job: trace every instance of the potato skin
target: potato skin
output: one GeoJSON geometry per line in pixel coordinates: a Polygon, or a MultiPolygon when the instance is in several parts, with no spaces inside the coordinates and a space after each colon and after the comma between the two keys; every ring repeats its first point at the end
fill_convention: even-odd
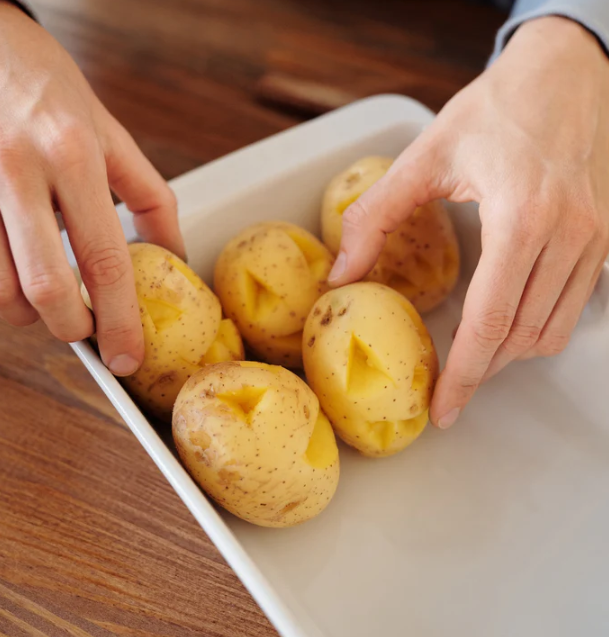
{"type": "Polygon", "coordinates": [[[173,419],[173,436],[180,458],[195,480],[218,503],[232,513],[249,522],[265,527],[286,527],[301,523],[319,514],[328,505],[336,490],[339,477],[339,458],[335,437],[330,424],[320,408],[318,399],[305,383],[293,373],[281,367],[251,362],[229,362],[207,366],[192,376],[181,390],[175,404],[173,419]]]}
{"type": "MultiPolygon", "coordinates": [[[[166,249],[147,243],[129,244],[145,344],[145,356],[143,364],[135,374],[121,379],[126,389],[148,414],[170,423],[173,404],[180,389],[191,375],[206,363],[205,355],[213,352],[213,360],[233,360],[244,357],[242,342],[234,325],[226,325],[222,318],[219,300],[202,280],[182,261],[166,249]]],[[[83,296],[88,299],[88,294],[83,289],[83,296]]]]}
{"type": "Polygon", "coordinates": [[[257,357],[267,362],[293,368],[302,367],[302,330],[309,311],[313,304],[328,288],[326,280],[333,262],[332,255],[322,243],[307,231],[290,223],[276,221],[257,224],[242,231],[227,244],[218,259],[215,267],[214,286],[227,316],[234,321],[244,339],[257,357]]]}
{"type": "Polygon", "coordinates": [[[454,288],[459,277],[460,263],[459,247],[453,225],[445,208],[440,201],[434,201],[416,209],[412,216],[400,225],[396,231],[387,235],[387,241],[373,269],[365,279],[385,284],[404,295],[415,307],[421,313],[429,312],[445,300],[454,288]]]}
{"type": "MultiPolygon", "coordinates": [[[[390,286],[408,298],[419,312],[428,312],[440,304],[452,291],[458,279],[460,266],[459,246],[452,222],[446,209],[440,201],[434,201],[420,207],[392,233],[388,234],[386,243],[373,269],[365,279],[390,286]]],[[[392,160],[384,157],[367,157],[357,162],[333,179],[325,193],[322,209],[322,239],[334,255],[338,252],[342,233],[342,214],[346,208],[385,174],[391,166],[392,160]]]]}
{"type": "Polygon", "coordinates": [[[422,432],[428,421],[428,410],[438,371],[438,360],[433,343],[419,315],[407,299],[387,286],[371,282],[360,282],[330,291],[318,300],[308,318],[304,329],[303,354],[307,381],[318,397],[336,432],[343,440],[366,456],[381,457],[397,453],[413,442],[422,432]]]}
{"type": "Polygon", "coordinates": [[[332,254],[336,255],[339,251],[342,234],[342,213],[367,190],[386,174],[393,162],[391,158],[379,156],[370,156],[359,160],[337,175],[331,180],[326,189],[323,197],[321,221],[323,243],[328,247],[332,254]]]}

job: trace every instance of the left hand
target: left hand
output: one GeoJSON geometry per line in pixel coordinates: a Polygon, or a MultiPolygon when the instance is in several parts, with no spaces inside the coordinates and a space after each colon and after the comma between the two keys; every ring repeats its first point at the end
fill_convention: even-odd
{"type": "Polygon", "coordinates": [[[553,355],[563,350],[591,294],[609,250],[609,61],[594,37],[576,23],[560,17],[548,17],[532,21],[519,28],[496,63],[450,101],[434,121],[398,158],[388,173],[344,212],[342,248],[329,281],[337,286],[359,279],[373,267],[387,236],[419,206],[440,197],[456,202],[477,201],[482,225],[482,254],[467,293],[460,325],[431,403],[431,421],[442,428],[451,426],[483,380],[498,372],[514,359],[553,355]]]}

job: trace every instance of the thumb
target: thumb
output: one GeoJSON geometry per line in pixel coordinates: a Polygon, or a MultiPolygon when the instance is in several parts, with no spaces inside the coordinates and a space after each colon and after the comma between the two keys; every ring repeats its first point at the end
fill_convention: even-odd
{"type": "Polygon", "coordinates": [[[185,258],[185,247],[178,223],[177,206],[175,195],[166,182],[144,155],[128,132],[111,117],[107,148],[105,152],[109,185],[115,193],[119,196],[134,215],[134,223],[137,233],[144,241],[164,247],[181,258],[185,258]]]}
{"type": "Polygon", "coordinates": [[[401,154],[385,175],[346,209],[343,215],[341,244],[338,256],[328,278],[329,283],[336,287],[361,279],[372,269],[384,245],[387,234],[392,232],[420,206],[446,195],[440,185],[443,180],[443,162],[438,149],[426,131],[401,154]]]}

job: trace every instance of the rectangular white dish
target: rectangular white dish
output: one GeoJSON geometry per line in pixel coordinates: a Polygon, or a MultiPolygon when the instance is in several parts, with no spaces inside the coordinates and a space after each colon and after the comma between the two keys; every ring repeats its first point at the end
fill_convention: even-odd
{"type": "MultiPolygon", "coordinates": [[[[394,457],[380,460],[364,459],[341,445],[341,480],[335,500],[319,518],[290,530],[260,529],[216,511],[88,343],[75,343],[73,348],[149,454],[283,637],[599,637],[609,635],[609,273],[607,268],[568,349],[559,358],[516,363],[482,388],[455,428],[443,433],[429,427],[412,447],[394,457]]],[[[287,219],[317,232],[321,195],[329,178],[357,159],[369,154],[397,155],[433,118],[431,111],[404,97],[384,96],[362,101],[244,149],[174,180],[190,265],[210,283],[213,264],[224,243],[241,228],[260,220],[287,219]]],[[[451,298],[425,319],[444,362],[459,318],[466,285],[479,256],[479,222],[475,205],[450,206],[465,257],[461,283],[451,298]]],[[[135,238],[128,211],[118,207],[128,239],[135,238]]]]}

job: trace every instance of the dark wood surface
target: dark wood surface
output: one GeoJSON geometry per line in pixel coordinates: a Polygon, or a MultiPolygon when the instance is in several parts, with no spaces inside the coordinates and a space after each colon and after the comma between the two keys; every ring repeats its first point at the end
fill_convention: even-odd
{"type": "MultiPolygon", "coordinates": [[[[274,630],[68,347],[52,339],[40,324],[20,331],[0,323],[0,634],[12,637],[73,636],[235,636],[272,637],[274,630]]],[[[127,128],[167,179],[294,124],[308,117],[361,96],[387,91],[407,93],[437,110],[482,69],[504,15],[474,2],[419,0],[69,0],[39,0],[33,3],[42,21],[77,60],[100,97],[127,128]]]]}

